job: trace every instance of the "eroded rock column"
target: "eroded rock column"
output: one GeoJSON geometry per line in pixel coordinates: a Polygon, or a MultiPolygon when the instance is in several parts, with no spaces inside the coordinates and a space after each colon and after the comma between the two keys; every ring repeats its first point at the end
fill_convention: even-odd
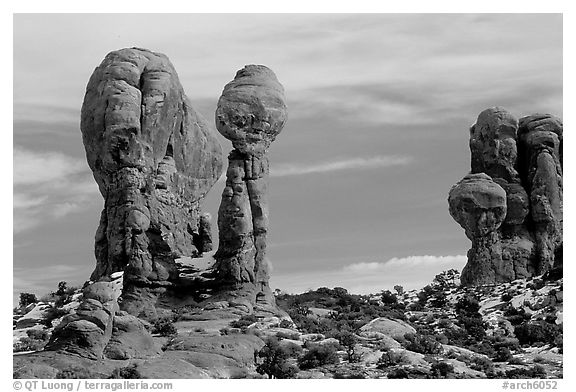
{"type": "Polygon", "coordinates": [[[533,115],[517,120],[504,109],[496,107],[484,110],[470,129],[471,173],[450,190],[449,202],[451,215],[466,231],[467,236],[472,240],[472,248],[468,254],[468,263],[462,273],[462,284],[469,285],[503,282],[542,274],[562,261],[562,122],[551,115],[533,115]],[[486,206],[479,200],[486,200],[486,192],[494,194],[494,183],[505,193],[503,206],[506,212],[504,220],[491,229],[489,238],[472,228],[485,224],[481,220],[494,206],[486,206]]]}
{"type": "Polygon", "coordinates": [[[186,96],[173,66],[165,55],[138,48],[128,48],[109,53],[93,73],[87,86],[82,108],[81,129],[88,162],[104,199],[104,206],[95,240],[96,267],[90,279],[97,280],[118,271],[125,271],[121,307],[132,315],[153,319],[156,315],[155,307],[159,297],[174,287],[179,273],[174,261],[179,256],[195,257],[210,249],[209,222],[201,219],[201,201],[223,171],[222,151],[213,131],[206,121],[194,110],[186,96]]]}
{"type": "Polygon", "coordinates": [[[252,305],[265,306],[275,304],[269,285],[269,266],[266,254],[268,223],[268,213],[267,190],[269,170],[268,149],[285,124],[287,113],[283,88],[272,71],[267,67],[260,65],[249,65],[238,71],[233,81],[227,84],[219,100],[216,112],[216,125],[219,132],[232,142],[234,148],[229,155],[226,182],[218,215],[219,239],[219,247],[216,256],[216,272],[218,280],[238,297],[247,299],[252,305]]]}

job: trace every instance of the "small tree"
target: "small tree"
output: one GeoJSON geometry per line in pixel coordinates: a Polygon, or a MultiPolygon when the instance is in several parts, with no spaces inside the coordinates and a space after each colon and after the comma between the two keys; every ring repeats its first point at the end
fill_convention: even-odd
{"type": "Polygon", "coordinates": [[[65,281],[60,281],[58,284],[58,288],[55,294],[59,296],[62,296],[66,294],[67,292],[68,287],[67,286],[67,282],[65,281]]]}
{"type": "Polygon", "coordinates": [[[384,304],[388,304],[388,305],[397,303],[397,296],[388,290],[383,290],[381,293],[381,300],[384,304]]]}
{"type": "Polygon", "coordinates": [[[347,354],[347,358],[350,363],[357,362],[358,358],[358,355],[356,355],[355,348],[358,342],[358,340],[354,334],[348,331],[344,331],[337,334],[336,338],[337,338],[340,344],[345,350],[347,354]]]}
{"type": "Polygon", "coordinates": [[[330,345],[313,345],[298,361],[299,367],[304,370],[314,368],[328,364],[338,363],[339,360],[336,349],[330,345]]]}
{"type": "Polygon", "coordinates": [[[397,293],[398,296],[402,296],[404,294],[404,290],[403,286],[399,285],[395,285],[394,288],[394,289],[397,293]]]}
{"type": "Polygon", "coordinates": [[[35,294],[29,293],[23,292],[25,293],[20,293],[19,302],[19,307],[24,308],[31,304],[38,302],[38,301],[35,294]]]}
{"type": "Polygon", "coordinates": [[[269,337],[262,349],[255,353],[255,358],[257,362],[256,371],[261,374],[266,374],[270,379],[274,378],[281,379],[292,378],[297,373],[298,369],[294,366],[289,364],[287,360],[289,357],[288,352],[280,346],[278,339],[271,337],[269,337]],[[259,362],[259,357],[263,361],[259,362]]]}

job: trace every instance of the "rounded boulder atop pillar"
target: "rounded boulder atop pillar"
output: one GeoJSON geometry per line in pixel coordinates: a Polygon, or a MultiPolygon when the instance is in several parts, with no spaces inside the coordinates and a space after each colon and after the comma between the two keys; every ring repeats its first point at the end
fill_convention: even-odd
{"type": "Polygon", "coordinates": [[[493,181],[491,177],[483,173],[470,174],[465,177],[450,190],[449,197],[449,210],[451,215],[465,230],[468,237],[471,238],[483,236],[498,229],[506,216],[506,193],[502,187],[493,181]]]}
{"type": "Polygon", "coordinates": [[[281,131],[287,119],[287,107],[285,102],[284,89],[277,79],[273,71],[262,65],[247,65],[236,73],[235,79],[226,85],[219,100],[215,116],[216,127],[221,134],[232,142],[235,149],[245,154],[257,156],[264,155],[271,143],[281,131]]]}

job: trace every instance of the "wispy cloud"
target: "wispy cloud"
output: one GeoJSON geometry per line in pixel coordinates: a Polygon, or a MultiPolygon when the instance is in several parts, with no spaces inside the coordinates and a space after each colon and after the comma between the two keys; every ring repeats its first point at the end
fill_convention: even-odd
{"type": "Polygon", "coordinates": [[[311,164],[275,164],[270,170],[270,175],[274,177],[296,176],[346,170],[369,169],[405,165],[410,164],[414,158],[407,156],[375,156],[368,158],[355,158],[311,164]]]}
{"type": "Polygon", "coordinates": [[[272,286],[288,292],[296,293],[320,287],[343,287],[354,293],[364,294],[375,293],[385,289],[392,289],[394,285],[399,284],[406,289],[419,289],[431,282],[438,273],[453,268],[461,271],[467,260],[466,255],[435,256],[430,255],[412,256],[396,258],[381,262],[366,262],[354,263],[332,271],[308,271],[304,273],[277,275],[272,277],[272,286]]]}
{"type": "Polygon", "coordinates": [[[421,256],[411,256],[400,258],[393,258],[384,262],[364,262],[351,264],[344,267],[342,271],[355,273],[370,272],[383,271],[395,268],[416,268],[426,266],[437,266],[447,264],[461,263],[467,257],[462,255],[450,256],[440,256],[425,255],[421,256]]]}
{"type": "Polygon", "coordinates": [[[97,186],[90,173],[86,163],[78,159],[56,152],[38,152],[15,146],[13,158],[14,162],[14,183],[13,206],[14,216],[13,233],[20,233],[56,219],[62,218],[85,207],[89,203],[98,201],[100,199],[97,186]]]}
{"type": "Polygon", "coordinates": [[[87,167],[82,161],[72,158],[60,153],[55,152],[41,153],[16,147],[13,154],[14,168],[13,172],[14,176],[13,182],[15,186],[20,185],[28,185],[51,182],[61,180],[71,175],[86,171],[87,167]]]}

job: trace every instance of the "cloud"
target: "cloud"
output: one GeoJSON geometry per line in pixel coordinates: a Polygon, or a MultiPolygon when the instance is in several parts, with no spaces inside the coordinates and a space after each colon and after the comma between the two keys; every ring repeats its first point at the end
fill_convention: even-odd
{"type": "Polygon", "coordinates": [[[358,273],[367,272],[384,271],[395,268],[413,268],[427,266],[425,267],[447,264],[461,263],[467,257],[462,255],[450,256],[439,256],[426,255],[422,256],[411,256],[400,258],[393,258],[384,262],[364,262],[348,265],[343,268],[343,271],[358,273]]]}
{"type": "Polygon", "coordinates": [[[79,159],[58,152],[38,152],[20,147],[14,147],[14,174],[13,213],[14,217],[13,230],[15,234],[21,233],[53,220],[62,218],[85,207],[89,204],[100,200],[98,193],[98,188],[90,173],[86,163],[79,159]]]}
{"type": "Polygon", "coordinates": [[[50,182],[61,181],[71,175],[86,171],[87,168],[84,162],[56,152],[41,153],[16,147],[13,153],[14,168],[13,172],[14,176],[13,183],[15,186],[20,185],[30,185],[50,182]]]}
{"type": "Polygon", "coordinates": [[[352,293],[365,294],[375,293],[385,289],[392,289],[394,285],[399,284],[408,290],[421,288],[432,281],[435,276],[442,271],[454,268],[461,271],[468,258],[464,255],[435,256],[430,255],[410,256],[392,259],[382,262],[362,262],[350,264],[339,269],[308,271],[304,273],[296,273],[272,276],[272,287],[286,291],[296,293],[320,287],[344,287],[352,293]]]}
{"type": "Polygon", "coordinates": [[[271,177],[281,177],[323,173],[336,171],[380,168],[394,166],[407,165],[413,161],[412,157],[404,156],[376,156],[369,158],[354,158],[306,165],[302,164],[275,164],[270,170],[271,177]]]}

